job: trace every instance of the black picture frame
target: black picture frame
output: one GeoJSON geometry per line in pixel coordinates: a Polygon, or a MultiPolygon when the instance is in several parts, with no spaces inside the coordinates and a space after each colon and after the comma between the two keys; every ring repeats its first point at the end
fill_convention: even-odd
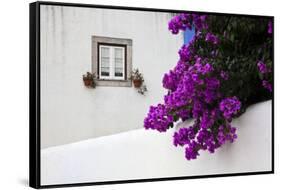
{"type": "MultiPolygon", "coordinates": [[[[30,70],[29,83],[30,87],[29,96],[30,105],[29,120],[30,125],[29,132],[29,186],[35,188],[53,188],[62,187],[85,186],[93,185],[114,184],[144,182],[148,182],[170,180],[176,180],[193,179],[202,178],[225,177],[266,174],[274,174],[274,89],[273,87],[272,109],[272,132],[271,137],[272,151],[271,169],[270,171],[250,172],[237,173],[219,174],[208,175],[192,176],[176,177],[145,179],[100,182],[86,183],[61,184],[51,185],[41,185],[40,180],[40,109],[40,99],[41,95],[40,90],[40,5],[49,5],[73,7],[101,8],[140,11],[167,12],[180,13],[184,12],[193,13],[194,11],[161,9],[149,8],[131,7],[111,6],[74,3],[53,2],[39,1],[38,2],[30,3],[29,8],[29,20],[30,56],[30,64],[29,66],[30,70]]],[[[241,14],[232,14],[209,12],[204,12],[208,14],[219,15],[228,15],[254,17],[263,17],[272,18],[274,24],[274,17],[272,16],[249,15],[241,14]]],[[[195,12],[198,13],[204,13],[197,11],[195,12]]],[[[274,34],[273,36],[273,44],[274,42],[274,34]]],[[[274,70],[274,62],[273,64],[273,72],[274,70]]],[[[274,87],[274,79],[273,81],[273,85],[274,87]]]]}

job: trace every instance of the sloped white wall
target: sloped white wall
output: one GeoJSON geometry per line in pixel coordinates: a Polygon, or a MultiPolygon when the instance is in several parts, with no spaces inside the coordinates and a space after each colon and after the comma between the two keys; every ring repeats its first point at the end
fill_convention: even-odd
{"type": "MultiPolygon", "coordinates": [[[[46,185],[103,181],[156,178],[218,174],[233,173],[250,172],[271,171],[272,149],[272,101],[267,101],[252,106],[248,108],[247,112],[231,123],[237,128],[238,139],[233,144],[227,143],[213,154],[201,151],[199,156],[196,160],[188,161],[184,158],[184,148],[173,147],[172,140],[173,133],[176,129],[171,129],[164,133],[160,133],[156,131],[141,129],[79,142],[45,149],[41,150],[41,182],[46,185]]],[[[189,126],[190,121],[188,121],[180,125],[189,126]]]]}
{"type": "Polygon", "coordinates": [[[41,5],[41,148],[74,142],[89,138],[121,132],[143,127],[143,120],[150,105],[161,101],[164,94],[164,90],[161,82],[163,74],[176,64],[178,57],[177,52],[183,42],[183,37],[180,35],[175,36],[170,33],[167,28],[167,24],[172,15],[169,13],[100,9],[53,6],[41,5]],[[82,74],[91,71],[91,36],[93,35],[123,38],[128,38],[133,40],[133,68],[139,68],[144,75],[149,92],[144,96],[139,95],[134,88],[122,87],[98,87],[95,89],[88,89],[83,85],[82,74]]]}

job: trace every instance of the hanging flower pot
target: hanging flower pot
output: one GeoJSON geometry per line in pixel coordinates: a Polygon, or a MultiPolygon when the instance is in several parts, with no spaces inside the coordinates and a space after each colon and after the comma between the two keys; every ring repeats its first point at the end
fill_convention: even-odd
{"type": "Polygon", "coordinates": [[[143,95],[145,94],[146,91],[147,93],[147,88],[145,84],[144,83],[144,78],[142,74],[143,73],[140,73],[138,69],[134,69],[131,74],[130,80],[131,79],[133,84],[137,91],[139,93],[143,95]]]}
{"type": "Polygon", "coordinates": [[[95,85],[95,81],[94,83],[95,76],[94,72],[93,74],[89,72],[88,71],[86,75],[83,75],[83,81],[85,86],[88,87],[93,87],[94,89],[95,85]]]}
{"type": "Polygon", "coordinates": [[[140,88],[142,84],[142,80],[140,79],[134,79],[133,82],[135,88],[140,88]]]}
{"type": "Polygon", "coordinates": [[[88,87],[92,86],[93,82],[93,80],[89,79],[84,79],[83,82],[84,80],[84,84],[87,88],[88,87]]]}
{"type": "Polygon", "coordinates": [[[138,69],[136,69],[132,72],[131,77],[131,79],[133,83],[135,88],[140,88],[143,83],[144,79],[142,74],[140,73],[138,69]]]}

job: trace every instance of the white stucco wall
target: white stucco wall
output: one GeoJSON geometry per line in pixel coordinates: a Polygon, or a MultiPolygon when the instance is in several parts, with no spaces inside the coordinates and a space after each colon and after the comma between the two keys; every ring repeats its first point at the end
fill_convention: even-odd
{"type": "Polygon", "coordinates": [[[180,35],[171,35],[167,28],[167,24],[172,15],[168,13],[103,9],[83,8],[52,6],[41,5],[41,110],[41,146],[42,148],[74,142],[90,138],[126,131],[143,127],[143,120],[147,112],[150,105],[161,101],[165,92],[161,83],[163,74],[175,65],[178,58],[177,52],[183,42],[183,37],[180,35]],[[128,38],[133,40],[133,68],[139,68],[143,74],[148,88],[148,92],[145,97],[141,95],[132,87],[98,87],[95,89],[89,89],[83,86],[82,75],[91,69],[91,35],[121,38],[128,38]]]}
{"type": "Polygon", "coordinates": [[[177,128],[190,126],[191,120],[181,123],[177,127],[170,129],[165,133],[161,133],[151,130],[139,129],[118,134],[92,139],[82,141],[65,145],[47,148],[41,151],[41,183],[44,185],[77,183],[119,180],[158,178],[205,175],[272,171],[272,101],[266,101],[250,106],[245,113],[238,118],[233,120],[232,125],[236,127],[238,137],[234,143],[227,143],[220,148],[213,154],[206,151],[200,151],[200,156],[195,160],[187,161],[184,156],[184,148],[180,147],[175,147],[172,142],[172,137],[177,128]]]}

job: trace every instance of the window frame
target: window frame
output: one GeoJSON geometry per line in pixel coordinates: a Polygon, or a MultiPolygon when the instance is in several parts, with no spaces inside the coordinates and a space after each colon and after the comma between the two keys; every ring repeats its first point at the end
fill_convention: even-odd
{"type": "Polygon", "coordinates": [[[96,81],[96,85],[99,86],[103,86],[124,87],[132,87],[132,81],[130,80],[132,69],[132,40],[130,39],[121,38],[117,38],[98,36],[92,36],[92,72],[96,74],[97,78],[96,81]],[[100,72],[99,59],[100,54],[99,45],[111,46],[124,47],[125,51],[124,53],[125,58],[124,60],[125,64],[124,71],[124,79],[117,78],[115,79],[110,78],[106,79],[102,77],[100,77],[99,72],[100,72]]]}
{"type": "Polygon", "coordinates": [[[104,43],[98,43],[98,49],[97,47],[98,53],[97,52],[98,57],[97,66],[98,79],[103,80],[120,80],[120,81],[128,79],[127,78],[127,57],[126,52],[127,50],[126,45],[122,44],[104,43]],[[123,76],[121,77],[116,77],[115,74],[115,68],[114,64],[116,62],[111,60],[113,59],[114,60],[115,58],[115,50],[111,50],[117,48],[122,48],[123,52],[123,76]],[[108,47],[110,52],[109,53],[109,75],[108,77],[104,76],[101,75],[101,51],[100,53],[101,47],[108,47]],[[114,53],[112,53],[113,51],[114,53]]]}

